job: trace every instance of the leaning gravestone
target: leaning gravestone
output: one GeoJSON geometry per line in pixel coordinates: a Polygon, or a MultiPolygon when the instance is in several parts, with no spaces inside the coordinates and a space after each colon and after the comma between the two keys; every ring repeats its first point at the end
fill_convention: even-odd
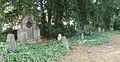
{"type": "Polygon", "coordinates": [[[63,47],[65,47],[69,53],[70,50],[69,45],[69,44],[67,39],[64,35],[61,40],[63,47]]]}
{"type": "Polygon", "coordinates": [[[6,45],[6,49],[9,51],[15,51],[16,49],[16,43],[14,34],[8,34],[7,36],[6,45]]]}
{"type": "Polygon", "coordinates": [[[62,37],[61,33],[60,35],[59,33],[58,36],[57,40],[60,41],[61,41],[62,37]]]}

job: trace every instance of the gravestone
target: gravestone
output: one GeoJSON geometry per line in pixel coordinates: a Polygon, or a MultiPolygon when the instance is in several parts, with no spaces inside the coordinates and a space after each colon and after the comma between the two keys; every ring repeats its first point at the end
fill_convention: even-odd
{"type": "Polygon", "coordinates": [[[110,26],[110,30],[113,31],[114,29],[114,24],[111,23],[110,26]]]}
{"type": "Polygon", "coordinates": [[[81,34],[81,38],[83,41],[84,37],[84,33],[81,34]]]}
{"type": "Polygon", "coordinates": [[[7,37],[6,43],[6,47],[5,48],[9,51],[15,51],[16,49],[16,43],[14,34],[8,34],[7,37]]]}
{"type": "Polygon", "coordinates": [[[69,45],[69,44],[67,39],[64,35],[61,40],[63,47],[65,47],[69,53],[70,50],[69,45]]]}
{"type": "Polygon", "coordinates": [[[105,32],[105,29],[102,29],[102,32],[105,32]]]}
{"type": "Polygon", "coordinates": [[[102,31],[101,27],[98,27],[98,32],[101,32],[102,31]]]}
{"type": "Polygon", "coordinates": [[[61,33],[60,35],[59,33],[58,36],[57,40],[60,41],[61,41],[62,37],[61,33]]]}
{"type": "Polygon", "coordinates": [[[21,41],[25,43],[35,43],[40,40],[41,38],[40,38],[40,30],[39,27],[37,25],[36,21],[34,21],[34,16],[30,14],[25,16],[23,19],[21,23],[21,28],[18,30],[17,35],[19,36],[17,38],[18,38],[18,41],[21,41]],[[23,37],[23,36],[25,36],[23,37]],[[24,37],[26,37],[24,38],[24,37]]]}
{"type": "Polygon", "coordinates": [[[21,35],[18,37],[20,37],[20,41],[24,43],[28,43],[27,40],[27,36],[26,32],[21,32],[21,35]]]}

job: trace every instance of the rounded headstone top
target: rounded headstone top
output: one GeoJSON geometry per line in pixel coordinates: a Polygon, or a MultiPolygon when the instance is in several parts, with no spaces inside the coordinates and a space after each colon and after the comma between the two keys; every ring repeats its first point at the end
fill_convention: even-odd
{"type": "Polygon", "coordinates": [[[8,41],[12,39],[16,40],[15,39],[15,38],[14,34],[8,34],[7,37],[7,41],[8,41]]]}
{"type": "Polygon", "coordinates": [[[58,34],[58,39],[56,40],[60,41],[62,39],[62,35],[60,34],[58,34]]]}
{"type": "Polygon", "coordinates": [[[27,15],[25,15],[23,19],[21,24],[22,28],[23,29],[27,29],[33,27],[34,22],[33,24],[34,16],[31,14],[27,15]]]}
{"type": "Polygon", "coordinates": [[[33,21],[34,20],[34,16],[31,14],[27,14],[29,15],[26,15],[23,17],[22,24],[25,24],[29,21],[33,21]]]}
{"type": "Polygon", "coordinates": [[[63,42],[67,42],[68,41],[66,37],[67,36],[63,36],[61,40],[63,42]]]}

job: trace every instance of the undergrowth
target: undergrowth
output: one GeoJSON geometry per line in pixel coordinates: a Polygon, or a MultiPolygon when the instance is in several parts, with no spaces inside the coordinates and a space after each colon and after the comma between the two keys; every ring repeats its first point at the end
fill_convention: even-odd
{"type": "Polygon", "coordinates": [[[120,34],[120,31],[106,31],[108,32],[103,32],[101,33],[95,32],[91,35],[90,36],[86,36],[85,39],[81,39],[80,36],[76,36],[69,39],[69,41],[70,45],[74,46],[75,45],[83,45],[90,46],[102,44],[107,43],[111,40],[110,39],[109,37],[114,34],[120,34]]]}
{"type": "Polygon", "coordinates": [[[17,46],[17,50],[13,52],[11,51],[8,52],[8,51],[3,48],[0,48],[0,54],[4,56],[4,61],[7,62],[52,62],[54,58],[55,59],[59,58],[67,53],[68,52],[64,49],[66,48],[63,48],[61,44],[55,40],[49,40],[51,41],[47,44],[30,44],[26,45],[24,44],[20,44],[17,46]]]}
{"type": "MultiPolygon", "coordinates": [[[[59,58],[67,53],[66,49],[62,47],[61,43],[59,41],[55,40],[52,39],[51,41],[50,39],[48,44],[27,44],[17,43],[17,50],[13,52],[11,51],[8,52],[4,47],[4,44],[6,43],[2,42],[0,44],[0,56],[1,54],[4,58],[4,61],[7,62],[53,62],[54,59],[58,59],[59,58]]],[[[68,38],[70,46],[81,45],[91,46],[96,45],[103,44],[109,42],[109,37],[114,34],[119,34],[120,32],[120,31],[109,31],[107,32],[102,33],[98,33],[96,32],[92,34],[94,35],[88,36],[87,35],[83,41],[80,37],[81,36],[77,36],[70,38],[68,38]]]]}

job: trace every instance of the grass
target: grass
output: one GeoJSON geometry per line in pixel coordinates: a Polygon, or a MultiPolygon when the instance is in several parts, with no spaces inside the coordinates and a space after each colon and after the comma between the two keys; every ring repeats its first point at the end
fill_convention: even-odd
{"type": "Polygon", "coordinates": [[[83,45],[90,46],[102,44],[106,43],[110,41],[109,37],[114,34],[119,34],[120,32],[120,31],[109,31],[101,33],[95,32],[90,36],[86,36],[84,40],[81,39],[80,36],[73,37],[69,39],[69,41],[70,45],[74,46],[75,45],[83,45]]]}
{"type": "Polygon", "coordinates": [[[108,31],[100,34],[100,35],[110,37],[112,35],[116,34],[120,34],[120,31],[116,30],[118,31],[108,31]]]}
{"type": "MultiPolygon", "coordinates": [[[[66,49],[62,47],[61,43],[59,41],[55,40],[49,40],[49,43],[47,44],[26,44],[26,45],[21,43],[17,43],[17,50],[13,52],[10,51],[9,53],[5,48],[4,50],[4,42],[1,42],[0,45],[0,55],[3,55],[4,57],[4,61],[9,62],[53,62],[53,60],[59,58],[67,53],[66,49]]],[[[80,39],[80,37],[78,36],[70,38],[68,38],[69,42],[70,45],[72,46],[79,45],[83,45],[90,46],[102,44],[109,42],[109,37],[114,34],[119,34],[120,32],[120,31],[107,31],[109,32],[99,33],[92,33],[94,34],[90,36],[86,36],[84,40],[80,39]]]]}

